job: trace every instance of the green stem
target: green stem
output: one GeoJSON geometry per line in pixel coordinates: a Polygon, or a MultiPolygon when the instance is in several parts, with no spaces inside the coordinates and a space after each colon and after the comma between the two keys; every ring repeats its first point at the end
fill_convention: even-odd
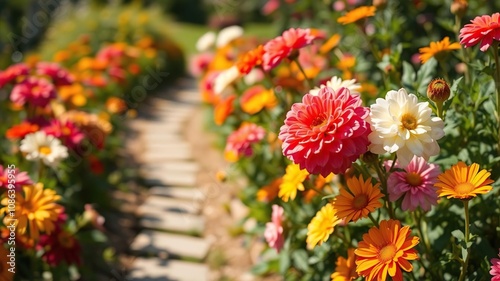
{"type": "Polygon", "coordinates": [[[389,199],[389,195],[387,189],[387,178],[380,165],[378,162],[373,165],[375,165],[375,169],[379,178],[382,187],[381,190],[384,195],[388,212],[391,219],[395,219],[394,211],[392,203],[389,199]]]}
{"type": "Polygon", "coordinates": [[[467,255],[462,266],[461,275],[460,273],[459,281],[464,281],[466,276],[467,270],[470,254],[470,249],[471,249],[468,245],[470,233],[469,232],[469,215],[468,200],[463,200],[465,215],[465,243],[467,255]]]}
{"type": "MultiPolygon", "coordinates": [[[[494,42],[492,47],[495,63],[495,73],[494,78],[496,93],[496,102],[497,104],[496,117],[498,125],[499,134],[500,136],[500,66],[500,61],[498,51],[498,43],[494,42]]],[[[500,139],[499,137],[498,149],[500,152],[500,139]]]]}
{"type": "Polygon", "coordinates": [[[368,216],[369,218],[376,227],[379,227],[379,224],[378,223],[373,216],[372,213],[369,213],[368,216]]]}
{"type": "Polygon", "coordinates": [[[297,65],[299,69],[304,76],[304,78],[307,82],[311,90],[312,89],[314,88],[314,83],[308,77],[305,71],[299,61],[297,57],[296,59],[293,60],[297,65]]]}

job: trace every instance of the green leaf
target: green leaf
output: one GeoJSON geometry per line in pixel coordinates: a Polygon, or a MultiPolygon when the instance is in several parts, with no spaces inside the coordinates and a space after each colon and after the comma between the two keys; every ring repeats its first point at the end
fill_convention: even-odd
{"type": "Polygon", "coordinates": [[[295,266],[299,269],[303,271],[307,271],[309,267],[308,262],[308,256],[306,251],[302,249],[298,250],[297,250],[292,254],[292,258],[295,266]]]}
{"type": "Polygon", "coordinates": [[[404,60],[402,64],[403,68],[402,83],[404,87],[410,90],[414,89],[414,84],[416,77],[416,75],[413,66],[409,63],[405,61],[404,60]]]}
{"type": "Polygon", "coordinates": [[[425,64],[424,63],[417,73],[417,77],[418,93],[422,94],[426,93],[426,88],[427,90],[428,85],[433,78],[437,65],[437,61],[433,58],[429,59],[425,64]]]}
{"type": "Polygon", "coordinates": [[[286,273],[289,268],[291,263],[289,251],[282,251],[280,254],[280,272],[283,276],[286,273]]]}
{"type": "Polygon", "coordinates": [[[463,241],[465,236],[464,237],[464,233],[460,230],[456,229],[458,230],[455,230],[451,232],[452,236],[456,238],[459,241],[463,241]]]}

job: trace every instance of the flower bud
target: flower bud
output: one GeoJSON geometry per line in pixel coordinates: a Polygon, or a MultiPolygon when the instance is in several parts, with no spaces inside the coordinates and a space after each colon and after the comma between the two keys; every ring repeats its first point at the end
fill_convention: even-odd
{"type": "Polygon", "coordinates": [[[379,10],[384,9],[387,5],[387,0],[373,0],[373,1],[372,5],[376,7],[378,11],[379,10]]]}
{"type": "Polygon", "coordinates": [[[362,155],[362,161],[368,164],[376,163],[378,160],[378,155],[373,153],[369,151],[368,151],[362,155]]]}
{"type": "Polygon", "coordinates": [[[453,0],[453,2],[450,7],[450,9],[451,13],[460,17],[461,18],[466,14],[468,6],[468,4],[467,0],[453,0]]]}
{"type": "Polygon", "coordinates": [[[447,84],[445,80],[439,78],[431,81],[427,89],[427,95],[429,99],[438,104],[438,103],[442,104],[445,101],[450,97],[450,88],[448,84],[447,84]]]}

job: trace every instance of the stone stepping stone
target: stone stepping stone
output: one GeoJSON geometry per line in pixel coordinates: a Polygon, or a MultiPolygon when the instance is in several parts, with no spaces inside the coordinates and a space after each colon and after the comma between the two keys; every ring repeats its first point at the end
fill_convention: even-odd
{"type": "Polygon", "coordinates": [[[147,134],[172,133],[174,133],[178,134],[182,131],[183,127],[181,122],[175,122],[167,121],[165,122],[164,122],[152,125],[148,125],[145,131],[146,135],[147,134]]]}
{"type": "Polygon", "coordinates": [[[146,150],[148,151],[155,152],[167,150],[168,151],[182,151],[188,153],[192,152],[191,151],[191,146],[186,141],[182,141],[182,142],[159,143],[146,143],[146,150]]]}
{"type": "Polygon", "coordinates": [[[151,133],[146,133],[142,135],[145,143],[145,145],[154,144],[174,143],[178,143],[185,142],[185,139],[179,133],[153,132],[149,132],[151,133]]]}
{"type": "Polygon", "coordinates": [[[150,150],[145,152],[142,156],[142,157],[145,161],[146,162],[150,162],[150,163],[163,161],[168,160],[189,160],[193,159],[191,150],[177,150],[174,148],[168,148],[164,149],[153,151],[150,150]]]}
{"type": "MultiPolygon", "coordinates": [[[[170,186],[192,186],[196,185],[197,181],[197,177],[196,173],[190,172],[177,172],[173,171],[171,172],[163,170],[164,171],[148,172],[147,173],[144,181],[146,185],[150,185],[151,186],[155,185],[170,186]]],[[[144,161],[148,162],[148,158],[144,161]]],[[[162,161],[159,158],[158,161],[162,161]]],[[[163,159],[166,160],[171,160],[169,159],[163,159]]]]}
{"type": "Polygon", "coordinates": [[[207,281],[209,276],[209,271],[207,265],[190,262],[171,260],[150,259],[142,258],[137,258],[134,263],[126,280],[129,281],[207,281]]]}
{"type": "Polygon", "coordinates": [[[143,165],[142,170],[143,168],[144,174],[148,174],[149,172],[154,173],[159,172],[157,171],[179,172],[190,172],[194,173],[199,172],[200,168],[198,164],[198,163],[191,161],[177,161],[173,162],[169,162],[150,164],[143,165]]]}
{"type": "Polygon", "coordinates": [[[141,208],[141,216],[140,225],[145,228],[160,230],[178,233],[185,233],[191,235],[198,235],[202,233],[204,229],[205,221],[203,217],[196,215],[174,212],[168,212],[152,207],[141,208]]]}
{"type": "Polygon", "coordinates": [[[146,230],[137,235],[131,246],[131,250],[136,252],[158,256],[166,255],[168,256],[193,258],[199,260],[203,260],[207,254],[210,246],[209,242],[204,239],[195,237],[160,232],[156,231],[146,230]]]}
{"type": "Polygon", "coordinates": [[[202,191],[198,188],[190,187],[170,187],[156,186],[149,189],[149,194],[171,198],[176,198],[188,200],[195,200],[200,202],[204,200],[205,196],[202,191]]]}
{"type": "Polygon", "coordinates": [[[176,199],[155,195],[150,195],[145,201],[138,209],[138,213],[140,214],[149,210],[153,209],[157,209],[158,211],[173,212],[195,214],[199,214],[201,210],[201,205],[198,200],[194,200],[176,199]]]}

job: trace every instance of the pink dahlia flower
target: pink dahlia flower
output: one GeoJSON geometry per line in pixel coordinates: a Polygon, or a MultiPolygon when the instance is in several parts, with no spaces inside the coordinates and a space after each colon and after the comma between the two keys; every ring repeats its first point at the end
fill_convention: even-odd
{"type": "MultiPolygon", "coordinates": [[[[398,171],[394,172],[389,176],[387,184],[390,201],[396,201],[403,196],[403,199],[401,207],[403,211],[409,210],[414,211],[417,207],[421,207],[425,211],[429,211],[432,205],[436,205],[438,197],[434,186],[440,173],[441,173],[439,166],[433,164],[429,164],[423,157],[414,156],[408,165],[405,167],[400,166],[397,160],[394,167],[404,169],[404,171],[398,171]]],[[[392,165],[392,161],[386,161],[386,167],[388,168],[392,165]]]]}
{"type": "Polygon", "coordinates": [[[214,57],[214,53],[202,53],[195,55],[190,58],[189,68],[189,72],[195,77],[199,77],[207,71],[209,65],[212,61],[214,57]]]}
{"type": "Polygon", "coordinates": [[[311,44],[314,38],[311,34],[310,29],[295,28],[291,28],[285,31],[284,31],[282,35],[275,38],[271,40],[264,45],[263,66],[264,71],[268,71],[275,67],[284,59],[291,55],[292,51],[297,50],[303,47],[311,44]]]}
{"type": "MultiPolygon", "coordinates": [[[[492,281],[500,281],[500,259],[496,258],[492,258],[491,260],[492,266],[491,264],[491,269],[489,273],[493,276],[491,280],[492,281]]],[[[498,256],[500,257],[500,253],[498,256]]]]}
{"type": "Polygon", "coordinates": [[[55,85],[58,86],[71,85],[74,81],[74,77],[67,70],[62,67],[57,63],[47,62],[39,62],[36,67],[37,67],[37,73],[41,75],[45,75],[51,78],[55,85]]]}
{"type": "Polygon", "coordinates": [[[317,95],[307,94],[303,97],[302,102],[293,104],[291,110],[287,113],[284,125],[280,128],[279,139],[283,141],[282,149],[284,155],[295,163],[300,165],[300,169],[305,169],[312,174],[320,174],[326,178],[331,172],[335,174],[344,173],[359,156],[366,152],[369,144],[368,135],[370,131],[370,126],[365,120],[369,114],[369,108],[361,106],[362,101],[358,95],[351,95],[349,90],[343,87],[336,91],[329,87],[325,87],[320,89],[317,95]]]}
{"type": "Polygon", "coordinates": [[[228,138],[225,150],[226,159],[232,162],[236,161],[241,155],[247,156],[251,156],[253,153],[252,144],[258,142],[264,138],[266,132],[265,129],[253,123],[243,123],[239,129],[231,133],[228,138]]]}
{"type": "Polygon", "coordinates": [[[480,43],[480,51],[486,52],[493,42],[493,40],[500,41],[500,13],[496,13],[491,16],[488,15],[478,16],[471,21],[471,23],[465,25],[460,31],[460,43],[465,47],[470,47],[480,43]]]}
{"type": "Polygon", "coordinates": [[[53,99],[56,98],[56,92],[53,84],[47,80],[43,78],[34,77],[30,77],[15,86],[12,90],[10,98],[12,102],[18,105],[22,106],[27,102],[37,106],[44,107],[53,99]]]}
{"type": "Polygon", "coordinates": [[[266,227],[265,229],[264,236],[267,242],[270,247],[275,249],[279,253],[283,246],[284,242],[283,229],[282,225],[284,209],[276,204],[272,205],[272,209],[271,222],[266,223],[266,227]]]}
{"type": "Polygon", "coordinates": [[[29,69],[27,65],[23,63],[19,63],[11,66],[4,70],[4,71],[0,72],[0,88],[1,88],[7,84],[12,82],[18,78],[20,76],[25,76],[29,74],[29,69]]]}
{"type": "Polygon", "coordinates": [[[61,140],[64,145],[71,149],[75,148],[75,147],[81,143],[85,136],[75,124],[70,121],[64,121],[62,122],[54,118],[49,125],[43,128],[43,130],[47,135],[51,135],[61,140]]]}
{"type": "Polygon", "coordinates": [[[24,172],[20,172],[17,168],[12,171],[11,169],[10,173],[9,172],[9,170],[1,165],[0,166],[0,187],[4,189],[10,189],[9,186],[9,182],[14,185],[14,189],[17,191],[20,191],[24,185],[29,185],[33,184],[33,182],[30,178],[27,172],[23,171],[24,172]],[[14,178],[9,179],[9,174],[13,174],[14,178]]]}

